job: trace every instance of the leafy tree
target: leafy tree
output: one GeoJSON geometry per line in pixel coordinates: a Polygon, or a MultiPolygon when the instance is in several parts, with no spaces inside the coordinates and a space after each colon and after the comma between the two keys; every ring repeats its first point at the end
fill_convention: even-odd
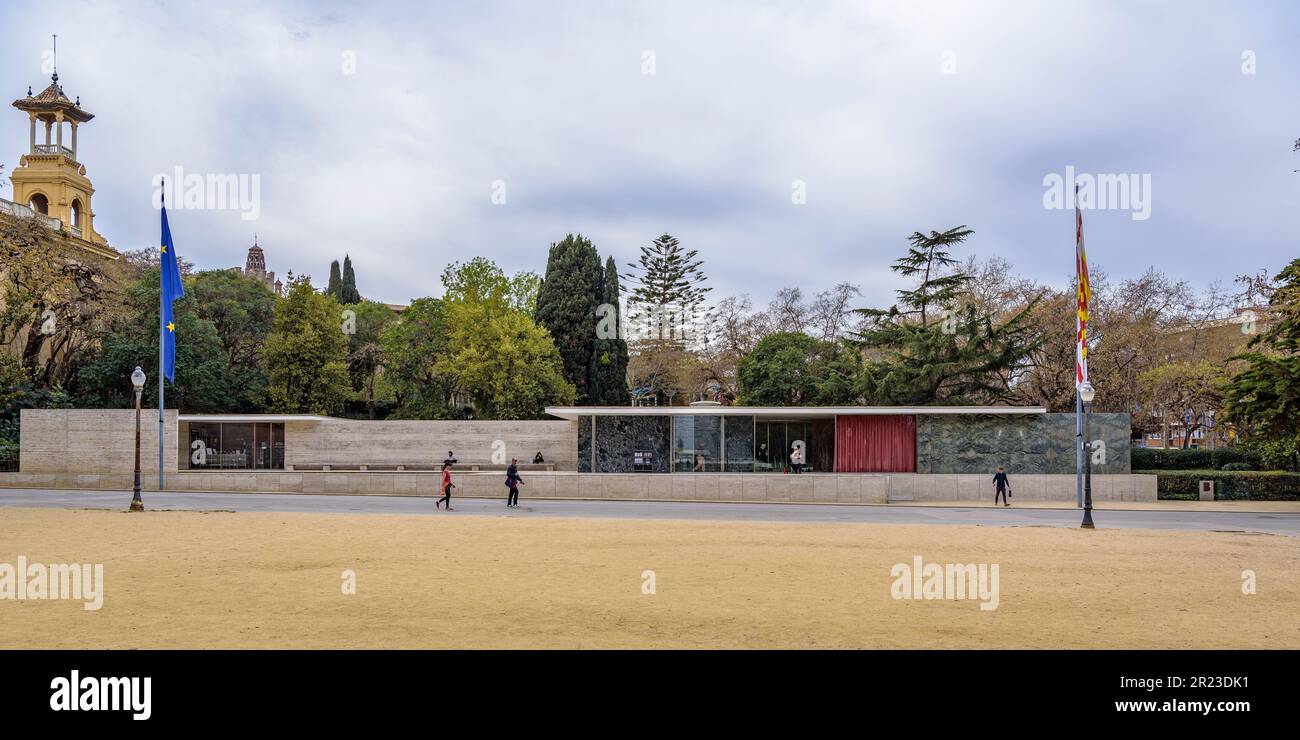
{"type": "Polygon", "coordinates": [[[1235,358],[1245,362],[1245,366],[1225,387],[1225,412],[1228,418],[1250,437],[1250,443],[1260,448],[1273,461],[1284,461],[1289,469],[1300,469],[1300,259],[1295,259],[1276,276],[1277,284],[1269,300],[1267,322],[1263,331],[1249,341],[1248,350],[1235,358]]]}
{"type": "Polygon", "coordinates": [[[591,386],[592,351],[596,336],[596,309],[603,295],[602,270],[598,254],[591,242],[580,235],[569,234],[559,242],[551,245],[546,272],[539,290],[536,303],[536,319],[550,334],[563,362],[563,376],[576,390],[578,402],[584,404],[594,403],[591,386]]]}
{"type": "Polygon", "coordinates": [[[1187,448],[1194,433],[1203,427],[1208,428],[1210,415],[1221,406],[1223,398],[1222,387],[1227,377],[1223,366],[1203,360],[1198,362],[1174,362],[1158,366],[1145,371],[1138,376],[1139,390],[1148,408],[1158,411],[1162,417],[1182,418],[1190,414],[1191,424],[1184,423],[1180,447],[1187,448]]]}
{"type": "Polygon", "coordinates": [[[414,300],[397,321],[389,323],[380,333],[380,349],[383,354],[384,380],[394,393],[395,407],[391,417],[405,419],[445,419],[449,414],[452,395],[456,390],[456,378],[446,373],[448,368],[439,361],[448,353],[446,305],[442,299],[426,297],[414,300]]]}
{"type": "MultiPolygon", "coordinates": [[[[156,407],[158,402],[159,270],[153,267],[127,289],[125,313],[97,338],[98,347],[80,367],[69,389],[78,406],[97,408],[116,408],[134,405],[129,375],[139,365],[149,377],[142,394],[142,404],[156,407]]],[[[195,296],[187,290],[186,296],[173,305],[173,320],[176,325],[176,365],[175,384],[166,387],[166,405],[186,413],[212,413],[232,410],[228,386],[228,357],[213,322],[198,315],[195,296]]]]}
{"type": "Polygon", "coordinates": [[[339,301],[342,294],[342,281],[339,263],[337,260],[332,260],[330,267],[330,273],[325,294],[339,301]]]}
{"type": "Polygon", "coordinates": [[[376,408],[382,389],[381,380],[385,358],[381,341],[382,333],[397,317],[393,310],[383,303],[371,301],[364,301],[350,307],[355,313],[355,331],[348,336],[348,367],[354,393],[364,403],[368,418],[376,419],[376,408]]]}
{"type": "Polygon", "coordinates": [[[892,266],[893,271],[917,281],[914,288],[897,291],[899,302],[887,310],[858,309],[867,322],[855,339],[865,355],[857,392],[871,405],[967,404],[1006,401],[1011,395],[1009,388],[1029,367],[1029,357],[1042,340],[1027,319],[1038,302],[1038,297],[1010,317],[999,319],[969,300],[962,309],[958,304],[969,291],[970,276],[951,268],[958,263],[945,248],[963,242],[973,232],[962,225],[944,232],[913,233],[907,254],[892,266]]]}
{"type": "Polygon", "coordinates": [[[473,397],[477,416],[490,419],[523,419],[540,417],[548,404],[569,405],[575,400],[575,389],[564,379],[562,359],[548,333],[523,312],[487,301],[453,300],[447,302],[447,353],[439,358],[437,366],[442,376],[454,378],[455,388],[473,397]]]}
{"type": "Polygon", "coordinates": [[[612,256],[607,259],[603,274],[603,292],[600,304],[608,307],[609,312],[598,325],[592,353],[590,402],[597,405],[621,406],[630,404],[630,397],[627,385],[628,351],[626,342],[619,332],[619,322],[621,318],[619,274],[612,256]]]}
{"type": "Polygon", "coordinates": [[[193,295],[196,315],[213,323],[227,357],[226,386],[231,400],[225,411],[257,412],[264,407],[267,381],[262,366],[262,347],[273,328],[276,297],[271,289],[259,280],[246,276],[234,270],[215,270],[195,273],[186,288],[187,295],[193,295]]]}
{"type": "Polygon", "coordinates": [[[444,289],[444,299],[451,300],[488,301],[500,304],[509,303],[512,286],[509,279],[493,261],[483,257],[476,257],[466,262],[453,262],[444,269],[441,279],[444,289]]]}
{"type": "Polygon", "coordinates": [[[528,315],[535,318],[536,314],[538,296],[542,285],[542,277],[531,271],[520,271],[510,278],[509,303],[511,307],[528,315]]]}
{"type": "Polygon", "coordinates": [[[345,255],[342,277],[339,293],[335,297],[339,303],[346,305],[355,304],[359,303],[363,300],[356,286],[356,280],[351,261],[350,256],[345,255]]]}
{"type": "Polygon", "coordinates": [[[773,406],[846,405],[852,403],[855,370],[853,354],[837,343],[823,341],[797,332],[779,332],[763,338],[749,355],[740,361],[738,370],[740,401],[742,405],[773,406]]]}
{"type": "Polygon", "coordinates": [[[270,410],[283,413],[333,414],[341,410],[350,392],[347,358],[347,338],[342,329],[341,307],[332,297],[314,291],[308,280],[301,278],[288,286],[284,297],[277,299],[273,331],[267,339],[263,350],[270,410]]]}

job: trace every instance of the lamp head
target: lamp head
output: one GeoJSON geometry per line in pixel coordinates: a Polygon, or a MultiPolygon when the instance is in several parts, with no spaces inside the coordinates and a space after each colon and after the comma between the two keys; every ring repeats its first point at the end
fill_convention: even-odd
{"type": "Polygon", "coordinates": [[[146,376],[141,367],[137,366],[131,374],[130,379],[135,390],[138,391],[142,390],[146,381],[146,376]]]}
{"type": "Polygon", "coordinates": [[[1090,382],[1085,382],[1078,386],[1078,392],[1081,401],[1085,403],[1091,403],[1095,397],[1095,389],[1090,382]]]}

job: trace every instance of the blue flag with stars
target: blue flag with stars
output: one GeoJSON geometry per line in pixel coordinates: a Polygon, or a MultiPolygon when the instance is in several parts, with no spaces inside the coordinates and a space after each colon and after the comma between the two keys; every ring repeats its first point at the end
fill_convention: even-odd
{"type": "Polygon", "coordinates": [[[175,361],[175,324],[173,318],[173,302],[184,296],[184,290],[172,237],[168,223],[166,209],[163,203],[161,214],[161,236],[160,259],[161,267],[160,326],[162,375],[174,385],[175,361]]]}

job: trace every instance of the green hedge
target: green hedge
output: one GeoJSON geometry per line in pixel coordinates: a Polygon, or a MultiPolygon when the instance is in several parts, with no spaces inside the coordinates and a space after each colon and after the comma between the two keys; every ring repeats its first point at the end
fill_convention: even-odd
{"type": "Polygon", "coordinates": [[[1215,483],[1215,500],[1300,500],[1300,473],[1268,471],[1246,471],[1228,472],[1213,470],[1158,471],[1158,498],[1164,500],[1197,500],[1199,496],[1199,481],[1212,479],[1215,483]]]}
{"type": "Polygon", "coordinates": [[[1258,453],[1244,451],[1236,447],[1226,447],[1213,450],[1195,449],[1168,449],[1137,447],[1131,450],[1131,470],[1222,470],[1226,464],[1247,465],[1249,470],[1259,470],[1262,466],[1258,453]]]}

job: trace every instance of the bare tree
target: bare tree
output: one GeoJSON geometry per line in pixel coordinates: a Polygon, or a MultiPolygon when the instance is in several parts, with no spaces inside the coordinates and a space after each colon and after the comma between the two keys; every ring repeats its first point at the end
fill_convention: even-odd
{"type": "Polygon", "coordinates": [[[777,331],[804,332],[809,320],[809,308],[803,301],[802,290],[796,287],[788,287],[778,291],[774,299],[770,302],[768,313],[777,331]]]}
{"type": "Polygon", "coordinates": [[[861,294],[859,287],[847,282],[840,282],[831,289],[818,293],[808,311],[811,326],[819,338],[825,341],[834,341],[842,337],[851,328],[852,318],[857,315],[850,306],[850,301],[861,294]]]}

